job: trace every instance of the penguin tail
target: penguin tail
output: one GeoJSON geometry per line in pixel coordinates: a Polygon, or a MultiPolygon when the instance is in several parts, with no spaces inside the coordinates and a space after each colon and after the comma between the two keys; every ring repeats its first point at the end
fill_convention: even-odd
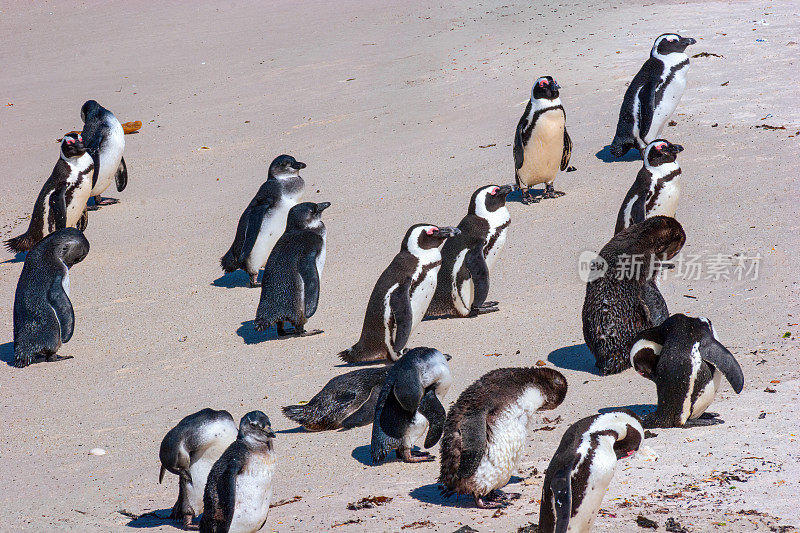
{"type": "Polygon", "coordinates": [[[282,407],[282,411],[285,416],[310,431],[321,431],[334,428],[327,427],[327,425],[319,421],[314,419],[314,410],[307,404],[305,405],[293,405],[282,407]]]}
{"type": "Polygon", "coordinates": [[[236,271],[240,266],[231,249],[220,259],[220,264],[224,272],[229,273],[236,271]]]}
{"type": "Polygon", "coordinates": [[[34,238],[28,231],[20,236],[9,239],[4,242],[4,244],[9,251],[19,253],[29,251],[36,243],[34,238]]]}
{"type": "Polygon", "coordinates": [[[343,362],[350,363],[359,363],[378,362],[382,361],[382,357],[377,359],[368,352],[362,349],[360,343],[360,342],[352,347],[339,353],[338,355],[343,362]]]}

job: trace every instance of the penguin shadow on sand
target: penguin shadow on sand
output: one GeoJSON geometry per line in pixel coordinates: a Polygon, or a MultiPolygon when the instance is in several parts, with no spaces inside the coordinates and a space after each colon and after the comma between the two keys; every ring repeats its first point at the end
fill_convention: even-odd
{"type": "Polygon", "coordinates": [[[14,342],[12,341],[0,345],[0,359],[4,362],[9,366],[14,366],[14,342]]]}
{"type": "MultiPolygon", "coordinates": [[[[507,204],[509,202],[522,203],[523,193],[523,189],[515,188],[512,192],[507,195],[506,200],[507,204]]],[[[544,193],[545,190],[543,186],[541,189],[530,188],[530,193],[535,197],[540,195],[544,193]]]]}
{"type": "Polygon", "coordinates": [[[656,410],[657,406],[654,404],[632,404],[623,406],[602,408],[598,410],[598,413],[603,414],[610,412],[618,411],[622,409],[630,410],[642,419],[646,418],[650,414],[656,410]]]}
{"type": "Polygon", "coordinates": [[[630,149],[625,155],[620,158],[616,158],[611,154],[610,149],[611,145],[603,146],[605,147],[595,154],[597,158],[606,163],[642,161],[641,154],[635,149],[630,149]]]}
{"type": "MultiPolygon", "coordinates": [[[[167,508],[148,512],[137,516],[127,511],[117,511],[132,519],[125,525],[131,528],[140,529],[159,528],[165,526],[171,526],[178,530],[183,531],[181,521],[169,518],[172,508],[167,508]]],[[[195,521],[195,527],[199,524],[195,521]]]]}
{"type": "MultiPolygon", "coordinates": [[[[376,466],[372,461],[371,452],[371,444],[355,447],[350,456],[365,466],[376,466]]],[[[394,451],[390,456],[386,458],[386,460],[379,463],[382,464],[401,461],[395,457],[394,451]]],[[[419,448],[414,447],[415,450],[419,448]]]]}
{"type": "MultiPolygon", "coordinates": [[[[279,336],[275,325],[264,331],[259,331],[255,329],[255,320],[250,320],[242,322],[241,326],[237,329],[237,333],[245,342],[248,345],[258,344],[267,341],[276,341],[296,338],[301,336],[290,333],[284,336],[279,336]]],[[[325,333],[322,330],[313,330],[308,332],[307,336],[325,333]]],[[[289,332],[294,331],[290,329],[289,332]]]]}
{"type": "Polygon", "coordinates": [[[3,261],[0,264],[9,264],[20,263],[24,262],[27,256],[27,252],[17,252],[13,258],[3,261]]]}
{"type": "Polygon", "coordinates": [[[547,359],[550,363],[559,368],[583,372],[599,376],[600,374],[595,364],[595,359],[585,343],[558,348],[548,355],[547,359]]]}
{"type": "MultiPolygon", "coordinates": [[[[414,489],[409,492],[409,496],[420,502],[446,507],[476,509],[474,500],[470,495],[453,495],[446,497],[441,494],[441,483],[431,483],[414,489]]],[[[511,476],[507,486],[522,482],[524,479],[517,476],[511,476]]],[[[513,502],[508,507],[514,507],[513,502]]]]}
{"type": "Polygon", "coordinates": [[[235,288],[250,288],[248,274],[242,270],[237,270],[230,273],[225,273],[211,283],[212,286],[226,288],[230,289],[235,288]]]}

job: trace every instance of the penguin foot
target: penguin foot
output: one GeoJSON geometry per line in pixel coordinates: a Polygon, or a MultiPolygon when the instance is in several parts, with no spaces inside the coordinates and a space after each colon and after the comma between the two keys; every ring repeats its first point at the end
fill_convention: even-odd
{"type": "Polygon", "coordinates": [[[325,331],[318,329],[314,329],[316,330],[304,331],[300,333],[296,333],[292,336],[303,337],[312,336],[314,335],[321,334],[325,331]]]}
{"type": "Polygon", "coordinates": [[[543,199],[548,199],[560,197],[565,195],[566,193],[562,191],[556,191],[551,183],[546,183],[545,190],[542,195],[536,198],[543,199]]]}
{"type": "Polygon", "coordinates": [[[258,275],[257,273],[255,274],[249,274],[249,287],[252,288],[261,287],[261,282],[260,284],[257,280],[258,275]]]}
{"type": "Polygon", "coordinates": [[[405,448],[396,450],[397,457],[404,462],[410,463],[429,462],[434,461],[435,456],[427,452],[405,448]]]}
{"type": "Polygon", "coordinates": [[[481,509],[499,509],[505,507],[504,503],[492,501],[487,501],[480,497],[474,495],[474,500],[477,507],[481,509]]]}
{"type": "Polygon", "coordinates": [[[193,525],[193,516],[194,515],[190,514],[183,515],[182,524],[184,530],[195,530],[195,531],[199,530],[199,526],[193,525]]]}
{"type": "Polygon", "coordinates": [[[56,354],[52,354],[45,357],[46,362],[53,362],[66,360],[74,358],[73,356],[60,356],[56,354]]]}
{"type": "Polygon", "coordinates": [[[486,314],[494,312],[499,311],[499,307],[488,307],[482,306],[477,308],[473,307],[470,312],[467,316],[470,317],[475,317],[482,314],[486,314]]]}
{"type": "Polygon", "coordinates": [[[541,199],[541,197],[534,197],[530,192],[530,190],[524,190],[521,199],[521,203],[524,205],[529,205],[532,203],[538,203],[541,199]]]}
{"type": "Polygon", "coordinates": [[[21,357],[15,358],[13,365],[18,368],[23,368],[30,365],[33,361],[33,357],[31,356],[23,356],[21,357]]]}
{"type": "Polygon", "coordinates": [[[497,301],[486,301],[479,307],[482,308],[497,307],[499,304],[499,302],[497,301]]]}
{"type": "Polygon", "coordinates": [[[102,206],[106,206],[115,204],[119,203],[119,200],[114,198],[102,198],[100,195],[93,197],[94,201],[94,205],[90,206],[87,206],[87,210],[93,211],[98,209],[102,206]]]}
{"type": "Polygon", "coordinates": [[[493,502],[507,502],[521,498],[521,493],[507,493],[499,489],[495,489],[485,496],[486,499],[493,502]]]}
{"type": "Polygon", "coordinates": [[[709,426],[713,425],[724,424],[724,420],[717,418],[704,418],[700,418],[687,420],[682,427],[690,428],[688,427],[698,427],[709,426]]]}
{"type": "Polygon", "coordinates": [[[705,412],[698,417],[701,419],[711,419],[720,417],[719,413],[709,412],[705,412]]]}

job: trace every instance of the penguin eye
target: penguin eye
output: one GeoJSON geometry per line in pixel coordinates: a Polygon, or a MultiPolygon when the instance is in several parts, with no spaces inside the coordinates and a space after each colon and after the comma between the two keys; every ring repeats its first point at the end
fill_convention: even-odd
{"type": "Polygon", "coordinates": [[[539,81],[539,85],[540,87],[544,87],[546,85],[546,81],[547,80],[543,79],[539,81]]]}
{"type": "Polygon", "coordinates": [[[429,235],[433,235],[435,228],[430,228],[426,230],[426,233],[429,235]]]}

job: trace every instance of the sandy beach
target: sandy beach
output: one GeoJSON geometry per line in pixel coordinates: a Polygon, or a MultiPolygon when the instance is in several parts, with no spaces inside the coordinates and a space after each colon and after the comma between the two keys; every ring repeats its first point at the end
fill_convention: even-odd
{"type": "Polygon", "coordinates": [[[682,191],[677,217],[687,233],[684,255],[758,257],[756,275],[670,277],[661,284],[670,312],[707,316],[745,371],[745,389],[737,396],[726,382],[711,407],[726,424],[693,429],[660,429],[642,444],[652,451],[619,463],[594,531],[636,532],[638,515],[657,521],[662,532],[669,517],[691,532],[795,531],[800,525],[800,344],[800,272],[796,256],[800,240],[800,95],[800,5],[793,1],[668,2],[550,1],[420,2],[315,1],[154,3],[139,1],[0,4],[2,75],[0,82],[0,221],[3,241],[25,231],[35,198],[58,158],[58,138],[81,125],[80,106],[93,97],[123,121],[142,120],[141,132],[125,137],[129,187],[104,193],[121,202],[89,214],[89,256],[70,271],[75,336],[58,352],[71,360],[13,369],[13,300],[23,262],[4,250],[0,259],[0,413],[1,531],[176,531],[179,523],[163,519],[178,495],[175,475],[158,484],[158,443],[181,418],[204,407],[229,410],[235,419],[256,408],[271,417],[279,460],[273,500],[291,502],[272,508],[264,531],[444,531],[514,532],[538,520],[543,473],[564,432],[572,422],[607,408],[653,409],[656,387],[632,370],[600,378],[582,336],[580,313],[586,285],[578,277],[578,254],[598,250],[611,238],[619,206],[642,163],[630,157],[614,162],[607,156],[625,87],[647,57],[655,37],[670,30],[696,39],[690,81],[664,137],[681,145],[682,191]],[[512,227],[491,279],[490,299],[500,301],[500,311],[472,319],[424,321],[413,333],[407,346],[432,346],[452,355],[453,382],[445,408],[474,380],[493,368],[544,363],[566,375],[570,390],[560,408],[542,414],[509,489],[523,497],[501,512],[476,509],[470,499],[441,498],[436,483],[440,463],[370,465],[370,426],[344,432],[307,433],[281,414],[280,407],[310,399],[330,378],[348,370],[335,355],[357,341],[370,291],[412,223],[455,225],[466,214],[469,197],[478,186],[513,182],[512,135],[537,77],[548,74],[558,79],[572,139],[574,172],[560,174],[555,186],[567,196],[529,206],[510,201],[512,227]],[[284,152],[305,162],[306,201],[326,202],[327,256],[318,311],[307,325],[325,334],[300,339],[272,340],[252,327],[260,290],[248,288],[244,272],[223,276],[218,260],[231,244],[239,216],[265,178],[270,160],[284,152]],[[346,505],[368,496],[390,496],[387,505],[353,512],[346,505]],[[95,446],[109,452],[101,457],[87,454],[95,446]]]}

